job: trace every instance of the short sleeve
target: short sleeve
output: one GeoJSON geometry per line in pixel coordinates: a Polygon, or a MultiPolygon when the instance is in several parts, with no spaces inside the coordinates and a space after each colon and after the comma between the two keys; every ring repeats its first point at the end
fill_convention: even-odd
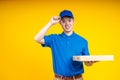
{"type": "Polygon", "coordinates": [[[88,46],[88,42],[86,41],[85,41],[83,49],[83,53],[82,51],[83,55],[90,55],[89,52],[88,46]]]}
{"type": "Polygon", "coordinates": [[[44,42],[45,40],[44,44],[40,44],[43,46],[41,47],[51,47],[52,43],[53,43],[54,35],[52,34],[50,35],[44,36],[44,42]]]}

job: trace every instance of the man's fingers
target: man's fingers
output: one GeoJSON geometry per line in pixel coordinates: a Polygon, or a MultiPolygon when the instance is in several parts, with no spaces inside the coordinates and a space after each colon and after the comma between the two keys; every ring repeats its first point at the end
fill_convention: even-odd
{"type": "Polygon", "coordinates": [[[53,15],[53,20],[60,20],[60,17],[54,16],[53,15]]]}
{"type": "Polygon", "coordinates": [[[54,16],[52,17],[50,22],[53,24],[55,24],[59,22],[61,18],[58,16],[54,16]]]}
{"type": "Polygon", "coordinates": [[[94,61],[94,63],[99,62],[101,61],[94,61]]]}
{"type": "Polygon", "coordinates": [[[88,66],[90,66],[94,63],[91,61],[85,61],[85,64],[88,66]]]}
{"type": "Polygon", "coordinates": [[[62,17],[58,16],[59,19],[62,19],[60,18],[62,17]]]}
{"type": "Polygon", "coordinates": [[[99,62],[101,61],[84,61],[87,66],[90,66],[94,63],[99,62]]]}

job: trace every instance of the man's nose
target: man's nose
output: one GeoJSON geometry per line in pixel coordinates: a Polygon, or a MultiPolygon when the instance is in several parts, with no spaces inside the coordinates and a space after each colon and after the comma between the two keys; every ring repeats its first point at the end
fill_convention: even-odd
{"type": "Polygon", "coordinates": [[[69,24],[68,20],[65,24],[65,25],[69,25],[69,24]]]}

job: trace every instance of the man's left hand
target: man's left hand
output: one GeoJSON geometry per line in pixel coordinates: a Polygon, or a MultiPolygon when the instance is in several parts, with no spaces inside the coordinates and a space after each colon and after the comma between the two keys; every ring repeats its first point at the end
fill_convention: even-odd
{"type": "Polygon", "coordinates": [[[84,61],[85,65],[88,66],[92,66],[93,62],[94,63],[99,61],[84,61]]]}

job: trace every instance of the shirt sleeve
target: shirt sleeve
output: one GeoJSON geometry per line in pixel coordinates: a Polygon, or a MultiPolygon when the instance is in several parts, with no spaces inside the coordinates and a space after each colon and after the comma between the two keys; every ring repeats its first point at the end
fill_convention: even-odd
{"type": "Polygon", "coordinates": [[[44,44],[41,44],[43,48],[44,47],[51,47],[52,43],[53,43],[54,35],[52,34],[50,35],[44,36],[44,44]]]}
{"type": "Polygon", "coordinates": [[[89,52],[88,46],[88,42],[86,40],[84,46],[83,51],[83,55],[90,55],[89,52]]]}

